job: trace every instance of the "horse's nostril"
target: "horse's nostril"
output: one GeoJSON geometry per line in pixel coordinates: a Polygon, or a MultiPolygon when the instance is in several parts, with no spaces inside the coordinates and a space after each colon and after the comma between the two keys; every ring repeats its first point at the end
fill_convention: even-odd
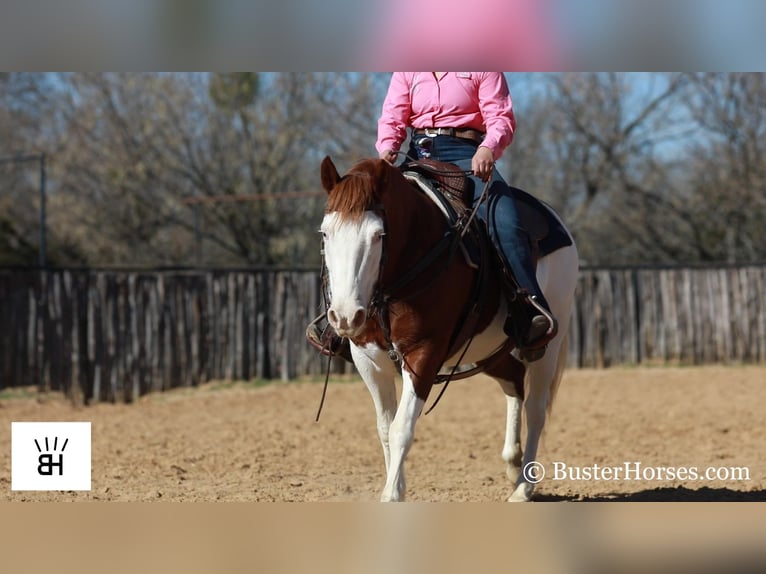
{"type": "Polygon", "coordinates": [[[364,323],[366,316],[365,310],[363,308],[359,308],[355,313],[352,320],[351,324],[352,328],[359,328],[364,323]]]}

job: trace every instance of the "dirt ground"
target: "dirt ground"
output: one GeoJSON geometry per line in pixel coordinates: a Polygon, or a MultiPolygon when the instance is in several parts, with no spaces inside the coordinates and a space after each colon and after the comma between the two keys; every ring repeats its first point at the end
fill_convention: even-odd
{"type": "MultiPolygon", "coordinates": [[[[311,382],[258,386],[239,383],[216,383],[144,397],[134,405],[104,404],[76,409],[59,396],[41,396],[33,392],[0,394],[0,500],[11,501],[376,501],[385,477],[371,400],[360,379],[331,384],[320,422],[313,422],[321,393],[321,383],[311,382]],[[88,492],[11,492],[10,421],[92,421],[92,490],[88,492]]],[[[536,501],[614,500],[632,501],[667,500],[695,501],[766,500],[766,415],[766,367],[709,367],[701,368],[647,368],[568,371],[562,383],[537,457],[550,476],[538,485],[536,501]],[[582,469],[640,463],[642,478],[627,480],[552,480],[555,462],[582,469]],[[694,468],[701,474],[708,468],[748,467],[749,480],[680,480],[657,476],[657,467],[694,468]]],[[[407,467],[409,501],[504,501],[512,492],[500,455],[504,431],[505,402],[499,387],[488,379],[453,382],[435,411],[420,419],[407,467]]]]}

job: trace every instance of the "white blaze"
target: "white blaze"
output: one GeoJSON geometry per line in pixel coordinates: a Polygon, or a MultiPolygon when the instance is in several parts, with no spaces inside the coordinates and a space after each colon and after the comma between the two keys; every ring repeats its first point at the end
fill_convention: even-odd
{"type": "Polygon", "coordinates": [[[326,214],[321,226],[324,239],[324,254],[329,278],[330,304],[328,319],[339,335],[352,337],[358,334],[365,321],[367,311],[379,273],[382,254],[383,221],[376,213],[367,210],[360,220],[342,219],[335,213],[326,214]]]}

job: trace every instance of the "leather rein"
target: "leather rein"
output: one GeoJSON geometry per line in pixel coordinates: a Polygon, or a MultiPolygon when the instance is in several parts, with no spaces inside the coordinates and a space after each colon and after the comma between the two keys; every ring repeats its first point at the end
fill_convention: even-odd
{"type": "MultiPolygon", "coordinates": [[[[487,200],[490,181],[485,184],[480,198],[466,215],[450,225],[440,240],[411,268],[389,287],[383,287],[379,281],[375,289],[368,312],[368,317],[376,317],[385,337],[389,359],[395,362],[405,362],[401,353],[395,349],[391,339],[389,315],[389,305],[398,301],[403,301],[414,297],[430,289],[448,268],[462,239],[469,229],[480,207],[487,200]],[[438,273],[433,274],[431,280],[418,290],[400,297],[395,295],[428,269],[445,253],[449,254],[445,263],[438,273]]],[[[453,334],[448,357],[458,350],[454,347],[459,335],[467,331],[470,335],[457,362],[448,374],[437,374],[435,384],[445,383],[437,397],[425,414],[430,413],[438,403],[445,391],[450,381],[463,379],[481,373],[492,365],[497,360],[511,351],[514,345],[513,341],[508,339],[497,349],[486,358],[478,362],[471,368],[459,371],[458,368],[469,349],[475,335],[475,324],[467,324],[472,311],[476,318],[481,314],[480,300],[478,296],[482,281],[486,279],[487,265],[483,265],[482,274],[475,283],[473,295],[468,301],[462,313],[461,321],[453,334]]],[[[379,277],[381,278],[386,259],[385,238],[384,234],[383,252],[380,265],[379,277]]],[[[386,221],[384,205],[375,205],[375,209],[382,217],[385,233],[386,221]]],[[[454,175],[455,171],[441,172],[436,168],[427,168],[435,175],[454,175]]],[[[470,175],[471,171],[462,171],[462,176],[470,175]]]]}

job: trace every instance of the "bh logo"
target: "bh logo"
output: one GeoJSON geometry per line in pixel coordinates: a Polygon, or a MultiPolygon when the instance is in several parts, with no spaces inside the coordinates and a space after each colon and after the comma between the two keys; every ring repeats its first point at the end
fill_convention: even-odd
{"type": "Polygon", "coordinates": [[[12,422],[12,490],[91,490],[91,422],[12,422]]]}
{"type": "MultiPolygon", "coordinates": [[[[58,475],[63,476],[63,454],[69,439],[65,438],[61,447],[61,454],[58,455],[58,463],[52,460],[57,449],[58,441],[58,437],[54,437],[52,450],[53,454],[49,452],[49,444],[48,437],[44,438],[45,449],[45,453],[39,455],[38,475],[52,475],[54,467],[58,467],[58,475]]],[[[43,452],[39,442],[35,439],[35,444],[37,447],[38,452],[43,452]]]]}

